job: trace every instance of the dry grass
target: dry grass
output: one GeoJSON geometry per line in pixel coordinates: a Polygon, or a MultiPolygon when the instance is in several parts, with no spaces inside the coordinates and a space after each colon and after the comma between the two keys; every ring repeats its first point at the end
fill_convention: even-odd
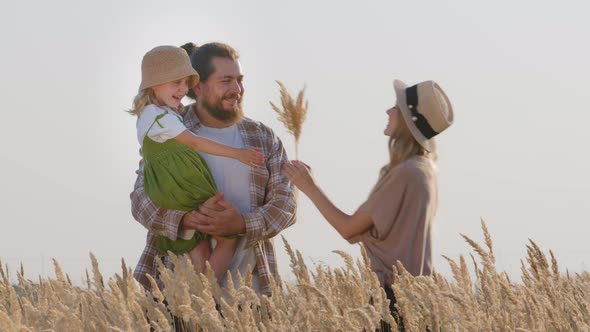
{"type": "Polygon", "coordinates": [[[288,92],[285,86],[280,81],[276,81],[280,88],[282,110],[272,102],[269,102],[274,111],[278,114],[279,121],[282,122],[290,134],[293,135],[295,142],[295,156],[298,160],[298,146],[303,124],[305,120],[308,108],[308,101],[304,101],[305,88],[299,91],[296,99],[293,98],[288,92]]]}
{"type": "MultiPolygon", "coordinates": [[[[304,263],[302,257],[285,242],[296,281],[290,284],[273,284],[273,297],[258,296],[248,287],[251,276],[246,276],[236,285],[230,284],[227,290],[221,290],[214,281],[211,271],[208,275],[194,274],[191,266],[174,272],[161,268],[165,288],[149,294],[142,291],[132,277],[131,270],[122,262],[122,273],[106,281],[99,271],[98,262],[91,255],[92,271],[87,273],[86,287],[75,287],[55,261],[55,279],[27,280],[22,267],[16,274],[17,283],[13,284],[6,269],[0,269],[0,331],[150,331],[170,331],[174,324],[173,315],[182,318],[184,330],[226,331],[373,331],[381,318],[395,324],[388,311],[388,303],[375,275],[371,272],[366,254],[357,262],[340,251],[345,263],[344,268],[332,268],[320,265],[312,271],[304,263]]],[[[447,257],[454,279],[449,281],[436,273],[431,277],[413,277],[401,266],[396,267],[397,278],[394,287],[406,328],[411,331],[462,331],[590,331],[590,274],[562,275],[552,252],[549,259],[531,240],[526,258],[522,263],[522,282],[512,282],[506,274],[495,269],[491,238],[483,222],[485,247],[463,236],[477,255],[471,256],[473,280],[466,259],[462,257],[455,261],[447,257]]],[[[177,266],[181,266],[179,257],[173,257],[177,266]]]]}

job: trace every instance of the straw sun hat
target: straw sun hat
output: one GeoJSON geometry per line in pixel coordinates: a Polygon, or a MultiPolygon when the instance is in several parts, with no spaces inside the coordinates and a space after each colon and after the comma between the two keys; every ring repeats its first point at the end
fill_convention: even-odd
{"type": "Polygon", "coordinates": [[[158,46],[149,51],[144,55],[141,66],[142,74],[142,80],[140,86],[139,91],[165,83],[175,81],[186,77],[190,77],[189,84],[189,88],[194,87],[199,81],[199,75],[192,66],[187,52],[182,48],[174,46],[158,46]]]}
{"type": "Polygon", "coordinates": [[[432,138],[442,132],[452,124],[454,115],[451,104],[447,96],[437,83],[433,81],[425,81],[409,87],[403,82],[399,80],[394,80],[394,87],[397,98],[397,105],[410,131],[417,142],[430,152],[434,149],[434,141],[432,138]]]}

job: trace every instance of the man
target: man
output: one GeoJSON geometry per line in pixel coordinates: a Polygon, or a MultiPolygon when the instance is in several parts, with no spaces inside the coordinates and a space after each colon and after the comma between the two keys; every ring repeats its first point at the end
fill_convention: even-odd
{"type": "MultiPolygon", "coordinates": [[[[191,57],[192,65],[200,75],[201,81],[193,90],[196,102],[188,106],[183,121],[186,127],[194,133],[232,146],[261,148],[265,156],[265,166],[257,168],[249,167],[235,160],[201,153],[209,165],[220,192],[195,210],[188,212],[163,209],[151,201],[144,191],[143,182],[143,161],[140,165],[134,189],[131,195],[133,217],[148,229],[147,243],[133,276],[149,290],[150,286],[145,274],[149,274],[157,278],[156,258],[163,255],[156,251],[154,244],[156,234],[163,234],[174,241],[181,230],[194,229],[215,236],[238,234],[243,235],[229,267],[232,277],[236,278],[238,271],[242,276],[251,271],[253,275],[252,286],[257,292],[267,295],[271,293],[270,276],[279,281],[275,253],[272,238],[295,222],[295,203],[293,188],[281,172],[282,164],[288,160],[280,139],[265,125],[244,117],[242,107],[242,100],[244,92],[243,79],[238,53],[228,45],[220,43],[209,43],[195,49],[191,57]]],[[[169,267],[171,262],[164,256],[164,263],[169,267]]]]}

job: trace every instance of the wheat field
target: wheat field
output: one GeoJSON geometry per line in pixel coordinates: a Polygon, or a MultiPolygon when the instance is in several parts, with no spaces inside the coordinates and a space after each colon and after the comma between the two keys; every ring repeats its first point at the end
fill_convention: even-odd
{"type": "MultiPolygon", "coordinates": [[[[176,266],[187,266],[172,272],[161,267],[161,276],[165,287],[150,294],[143,291],[134,280],[130,269],[122,261],[122,272],[107,280],[101,275],[97,260],[91,255],[92,271],[86,273],[86,286],[76,287],[55,260],[55,278],[27,279],[22,268],[16,274],[16,280],[11,280],[7,266],[0,270],[0,331],[168,331],[176,329],[190,331],[375,331],[381,319],[388,322],[397,330],[394,319],[389,313],[388,302],[375,274],[371,272],[368,259],[362,247],[362,258],[355,261],[347,254],[337,251],[346,264],[341,268],[332,268],[320,265],[311,270],[306,266],[300,253],[292,250],[285,240],[295,281],[290,283],[274,282],[272,297],[259,296],[248,287],[251,276],[245,276],[237,285],[229,284],[226,290],[219,289],[210,270],[205,274],[196,274],[190,265],[182,264],[179,257],[173,257],[176,266]]],[[[496,270],[491,238],[485,225],[482,221],[485,244],[481,245],[464,236],[474,253],[456,260],[446,257],[454,275],[450,281],[435,272],[432,277],[413,277],[400,266],[395,267],[396,282],[393,286],[407,331],[502,331],[590,331],[590,274],[586,272],[573,275],[561,272],[552,252],[547,257],[534,242],[530,242],[526,259],[521,261],[521,281],[511,281],[506,274],[496,270]]]]}

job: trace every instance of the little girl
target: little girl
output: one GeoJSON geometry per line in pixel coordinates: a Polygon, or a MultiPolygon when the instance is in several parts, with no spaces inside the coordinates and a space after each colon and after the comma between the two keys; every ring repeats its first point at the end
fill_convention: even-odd
{"type": "MultiPolygon", "coordinates": [[[[186,211],[194,210],[218,191],[210,170],[204,159],[196,150],[214,155],[232,158],[253,167],[264,164],[264,156],[258,148],[237,148],[222,144],[194,134],[183,125],[181,116],[185,111],[181,101],[188,91],[198,83],[199,75],[192,67],[186,51],[181,48],[173,46],[159,46],[146,53],[142,62],[142,79],[139,90],[130,113],[138,116],[136,124],[138,139],[141,145],[144,162],[144,188],[150,199],[163,208],[186,211]]],[[[170,251],[176,254],[188,253],[196,269],[203,270],[205,259],[209,261],[218,279],[225,274],[237,245],[235,236],[216,238],[218,244],[211,253],[208,235],[192,230],[186,230],[179,233],[179,239],[174,241],[162,235],[156,237],[156,248],[164,253],[170,251]]]]}

